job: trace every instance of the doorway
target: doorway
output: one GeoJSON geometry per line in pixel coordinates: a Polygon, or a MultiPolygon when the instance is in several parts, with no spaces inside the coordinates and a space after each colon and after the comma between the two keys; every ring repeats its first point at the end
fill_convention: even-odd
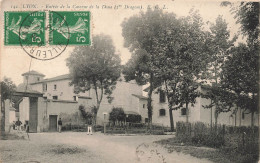
{"type": "Polygon", "coordinates": [[[49,131],[57,131],[57,115],[49,115],[49,131]]]}

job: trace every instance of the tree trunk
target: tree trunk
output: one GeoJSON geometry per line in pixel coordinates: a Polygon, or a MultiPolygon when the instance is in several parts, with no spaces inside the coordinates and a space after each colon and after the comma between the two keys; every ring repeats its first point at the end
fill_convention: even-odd
{"type": "Polygon", "coordinates": [[[189,116],[188,103],[186,101],[186,121],[188,124],[189,120],[189,116]]]}
{"type": "Polygon", "coordinates": [[[237,111],[235,111],[235,126],[236,128],[237,118],[237,111]]]}
{"type": "MultiPolygon", "coordinates": [[[[213,121],[212,114],[212,106],[210,109],[210,128],[212,132],[212,125],[213,121]]],[[[212,104],[212,99],[211,102],[212,104]]]]}
{"type": "Polygon", "coordinates": [[[1,115],[2,113],[1,122],[1,134],[2,136],[5,132],[5,102],[3,99],[1,102],[2,107],[1,105],[1,115]]]}
{"type": "Polygon", "coordinates": [[[217,105],[215,108],[215,131],[217,131],[217,126],[218,120],[218,116],[217,105]]]}
{"type": "Polygon", "coordinates": [[[241,108],[239,108],[239,126],[241,126],[242,117],[240,116],[242,116],[241,112],[241,108]]]}
{"type": "Polygon", "coordinates": [[[170,123],[171,128],[171,132],[175,131],[174,130],[174,124],[172,112],[174,110],[170,109],[169,109],[170,123]]]}
{"type": "Polygon", "coordinates": [[[254,125],[254,112],[252,110],[251,115],[251,127],[255,126],[254,125]]]}
{"type": "Polygon", "coordinates": [[[147,106],[148,112],[148,123],[149,129],[151,129],[152,123],[152,99],[153,85],[153,75],[151,72],[150,76],[151,74],[150,79],[150,88],[148,92],[148,102],[147,106]]]}

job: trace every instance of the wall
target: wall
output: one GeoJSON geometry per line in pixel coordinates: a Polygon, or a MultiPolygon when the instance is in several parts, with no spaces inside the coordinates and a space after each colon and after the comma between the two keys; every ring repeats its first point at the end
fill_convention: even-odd
{"type": "Polygon", "coordinates": [[[20,121],[24,124],[27,119],[28,122],[29,118],[29,98],[27,97],[23,97],[23,98],[19,105],[19,117],[20,121]]]}
{"type": "Polygon", "coordinates": [[[142,122],[144,123],[145,122],[145,118],[148,118],[148,113],[147,104],[147,100],[143,99],[138,99],[139,108],[138,112],[142,117],[142,122]]]}
{"type": "MultiPolygon", "coordinates": [[[[74,92],[74,87],[69,85],[69,83],[72,81],[68,79],[63,79],[65,80],[62,80],[46,82],[47,84],[47,91],[43,92],[43,84],[44,83],[33,84],[31,85],[33,90],[35,90],[39,92],[42,92],[45,94],[43,96],[47,97],[49,99],[53,99],[53,96],[58,96],[58,100],[74,100],[73,96],[77,95],[74,92]],[[56,89],[54,89],[54,85],[56,85],[56,89]]],[[[79,95],[84,96],[89,96],[89,92],[88,91],[84,93],[80,93],[79,95]]]]}
{"type": "Polygon", "coordinates": [[[65,125],[69,123],[73,124],[77,124],[78,122],[76,118],[75,120],[75,116],[77,116],[79,120],[80,123],[83,123],[80,117],[80,114],[78,109],[80,104],[85,104],[86,108],[88,108],[89,99],[79,99],[79,101],[78,102],[72,101],[62,101],[44,100],[43,98],[39,98],[38,103],[38,124],[39,132],[44,132],[49,130],[49,115],[57,115],[58,117],[57,119],[61,118],[63,122],[63,125],[65,125]]]}

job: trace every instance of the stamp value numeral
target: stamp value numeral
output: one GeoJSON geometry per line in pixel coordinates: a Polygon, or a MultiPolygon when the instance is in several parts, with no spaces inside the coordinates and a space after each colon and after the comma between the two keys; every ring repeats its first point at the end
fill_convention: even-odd
{"type": "Polygon", "coordinates": [[[45,12],[32,12],[34,13],[26,12],[5,12],[5,39],[4,41],[5,45],[11,45],[18,46],[22,44],[25,45],[35,45],[37,46],[38,44],[45,45],[45,32],[44,28],[45,24],[45,12]]]}
{"type": "Polygon", "coordinates": [[[52,39],[48,42],[53,45],[62,44],[64,45],[68,43],[70,45],[90,45],[90,12],[88,11],[63,12],[61,11],[53,12],[55,11],[50,11],[49,16],[50,14],[50,17],[49,21],[50,27],[49,38],[52,39]]]}

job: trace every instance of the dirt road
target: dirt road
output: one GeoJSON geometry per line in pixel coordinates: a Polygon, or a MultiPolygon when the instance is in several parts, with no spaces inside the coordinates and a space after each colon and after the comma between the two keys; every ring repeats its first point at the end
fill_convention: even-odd
{"type": "Polygon", "coordinates": [[[189,163],[193,162],[197,163],[207,163],[210,161],[195,158],[191,156],[176,152],[170,153],[164,148],[157,144],[153,143],[155,141],[172,137],[172,135],[150,135],[126,136],[104,135],[100,133],[96,133],[93,135],[88,135],[84,132],[80,133],[76,132],[66,132],[62,133],[42,133],[30,134],[30,140],[9,140],[1,141],[0,146],[1,159],[5,162],[47,162],[45,163],[54,162],[77,162],[100,163],[98,162],[107,163],[133,163],[137,162],[172,163],[189,163]]]}

